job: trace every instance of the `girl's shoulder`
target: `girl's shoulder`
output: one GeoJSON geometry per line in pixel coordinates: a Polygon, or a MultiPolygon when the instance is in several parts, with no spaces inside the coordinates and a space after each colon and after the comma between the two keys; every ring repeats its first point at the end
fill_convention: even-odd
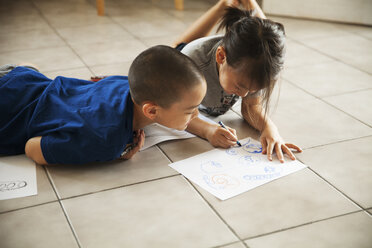
{"type": "Polygon", "coordinates": [[[199,66],[205,63],[210,60],[210,57],[214,55],[212,54],[215,49],[216,46],[222,42],[223,35],[212,35],[214,36],[210,36],[197,39],[189,43],[183,48],[181,52],[186,55],[193,59],[199,66]]]}
{"type": "Polygon", "coordinates": [[[207,53],[213,49],[216,44],[221,42],[223,36],[219,35],[213,35],[215,36],[210,36],[197,39],[189,43],[182,49],[182,53],[183,53],[189,56],[189,55],[194,53],[197,52],[202,53],[200,52],[207,53]]]}

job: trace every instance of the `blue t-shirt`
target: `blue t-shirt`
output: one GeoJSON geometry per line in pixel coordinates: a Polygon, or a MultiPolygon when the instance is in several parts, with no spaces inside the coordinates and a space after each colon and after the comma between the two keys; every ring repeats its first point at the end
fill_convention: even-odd
{"type": "Polygon", "coordinates": [[[0,79],[0,154],[15,154],[24,153],[25,142],[29,139],[36,136],[42,136],[41,143],[42,152],[46,161],[51,164],[58,163],[84,163],[98,161],[107,161],[119,158],[127,144],[133,143],[133,103],[130,96],[128,78],[124,76],[112,76],[95,83],[89,81],[71,78],[59,77],[52,80],[37,72],[23,67],[17,67],[0,79]]]}

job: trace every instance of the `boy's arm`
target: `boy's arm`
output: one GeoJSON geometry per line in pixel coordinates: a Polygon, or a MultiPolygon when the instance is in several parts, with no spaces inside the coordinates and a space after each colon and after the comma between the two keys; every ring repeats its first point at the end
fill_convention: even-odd
{"type": "Polygon", "coordinates": [[[236,136],[236,132],[234,129],[227,127],[230,130],[228,131],[217,124],[213,124],[200,119],[201,118],[195,117],[189,124],[186,130],[187,131],[207,140],[215,147],[228,148],[235,145],[237,140],[232,134],[236,136]]]}
{"type": "Polygon", "coordinates": [[[48,164],[45,159],[42,152],[41,145],[41,136],[37,136],[39,137],[34,137],[30,139],[26,142],[25,149],[25,153],[27,156],[38,164],[42,165],[46,165],[48,164]]]}
{"type": "Polygon", "coordinates": [[[133,145],[129,151],[122,155],[119,159],[127,160],[132,158],[143,146],[145,141],[145,134],[143,129],[139,129],[141,130],[136,130],[135,133],[133,140],[133,145]]]}

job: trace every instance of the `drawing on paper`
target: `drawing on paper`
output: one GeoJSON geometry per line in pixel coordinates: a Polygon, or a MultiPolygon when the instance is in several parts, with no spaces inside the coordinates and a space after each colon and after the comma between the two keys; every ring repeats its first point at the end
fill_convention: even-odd
{"type": "Polygon", "coordinates": [[[25,181],[9,181],[5,182],[0,182],[0,192],[8,191],[13,190],[15,190],[26,187],[27,186],[27,182],[25,181]]]}
{"type": "Polygon", "coordinates": [[[260,162],[261,162],[261,158],[249,155],[244,155],[246,156],[241,156],[238,161],[240,165],[247,166],[251,166],[256,164],[260,162]]]}
{"type": "Polygon", "coordinates": [[[276,178],[281,176],[281,174],[282,168],[278,167],[270,166],[265,166],[262,173],[260,174],[248,174],[243,176],[243,180],[244,179],[248,181],[254,180],[267,180],[276,178]]]}
{"type": "Polygon", "coordinates": [[[171,167],[179,171],[183,175],[222,200],[232,197],[263,184],[287,175],[307,167],[297,160],[283,163],[276,159],[269,161],[266,155],[262,154],[262,147],[260,143],[250,138],[241,140],[242,147],[235,146],[228,149],[215,149],[205,153],[180,161],[171,164],[171,167]]]}
{"type": "Polygon", "coordinates": [[[251,141],[249,138],[245,143],[242,143],[242,147],[236,146],[234,146],[226,150],[226,152],[229,156],[230,155],[234,156],[239,154],[239,152],[243,153],[247,152],[253,154],[257,154],[262,152],[262,148],[261,144],[252,142],[251,141]]]}
{"type": "Polygon", "coordinates": [[[237,147],[232,147],[228,149],[227,148],[226,152],[229,156],[230,155],[234,156],[238,154],[237,147]]]}
{"type": "Polygon", "coordinates": [[[237,187],[239,187],[240,183],[239,180],[234,177],[230,176],[226,174],[219,174],[211,176],[205,175],[204,174],[203,179],[207,185],[214,189],[219,190],[233,189],[237,187]]]}
{"type": "Polygon", "coordinates": [[[262,151],[262,146],[260,144],[248,143],[243,146],[243,149],[249,153],[261,153],[262,151]]]}
{"type": "Polygon", "coordinates": [[[208,173],[213,173],[220,172],[226,169],[220,163],[213,161],[207,161],[202,163],[201,163],[200,167],[203,172],[208,173]]]}

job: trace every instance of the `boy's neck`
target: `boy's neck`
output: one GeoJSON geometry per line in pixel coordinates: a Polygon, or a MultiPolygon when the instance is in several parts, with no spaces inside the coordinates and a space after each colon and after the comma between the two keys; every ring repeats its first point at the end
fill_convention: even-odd
{"type": "Polygon", "coordinates": [[[148,118],[143,114],[142,108],[139,104],[138,106],[133,100],[133,131],[135,130],[142,129],[146,126],[150,124],[155,123],[153,121],[148,118]]]}

